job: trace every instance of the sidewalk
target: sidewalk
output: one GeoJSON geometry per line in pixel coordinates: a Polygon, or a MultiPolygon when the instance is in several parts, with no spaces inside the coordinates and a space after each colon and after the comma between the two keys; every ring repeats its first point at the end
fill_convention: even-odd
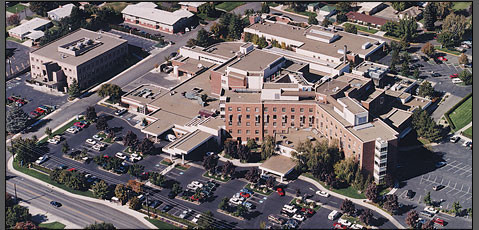
{"type": "Polygon", "coordinates": [[[101,200],[70,193],[62,189],[56,187],[38,179],[28,175],[22,173],[17,171],[13,167],[13,157],[10,157],[7,164],[7,170],[17,175],[21,175],[23,177],[45,186],[65,195],[79,199],[97,203],[105,205],[118,210],[124,213],[132,216],[136,218],[141,222],[152,229],[156,229],[158,228],[145,219],[146,215],[136,211],[129,209],[129,207],[125,205],[118,205],[106,200],[101,200]]]}
{"type": "Polygon", "coordinates": [[[455,132],[455,135],[459,136],[460,138],[465,140],[468,141],[473,141],[470,138],[466,137],[463,135],[462,136],[462,132],[466,130],[467,129],[472,126],[472,120],[469,124],[459,130],[455,132]]]}
{"type": "Polygon", "coordinates": [[[359,205],[364,206],[375,211],[379,213],[385,217],[390,221],[398,228],[404,229],[405,227],[400,224],[396,219],[381,209],[375,206],[368,203],[366,203],[367,199],[356,199],[348,197],[328,190],[321,185],[321,184],[314,180],[310,178],[302,176],[299,176],[299,179],[310,183],[314,185],[323,191],[326,191],[333,196],[337,197],[341,199],[347,199],[359,205]]]}
{"type": "Polygon", "coordinates": [[[19,205],[29,208],[29,212],[32,216],[32,220],[36,222],[37,223],[46,223],[59,222],[65,225],[65,229],[81,229],[82,227],[68,221],[62,218],[52,214],[48,212],[31,205],[31,204],[20,201],[19,205]]]}
{"type": "Polygon", "coordinates": [[[233,163],[233,165],[241,167],[257,167],[261,165],[263,163],[241,163],[239,159],[229,159],[224,157],[220,155],[217,156],[221,157],[218,159],[224,162],[229,161],[233,163]]]}

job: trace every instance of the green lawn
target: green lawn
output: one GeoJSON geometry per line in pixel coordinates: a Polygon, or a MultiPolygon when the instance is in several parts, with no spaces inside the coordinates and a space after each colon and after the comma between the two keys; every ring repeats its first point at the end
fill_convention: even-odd
{"type": "Polygon", "coordinates": [[[7,11],[13,13],[19,13],[25,9],[27,7],[21,4],[16,4],[16,5],[6,8],[7,11]]]}
{"type": "MultiPolygon", "coordinates": [[[[63,134],[64,132],[76,122],[80,121],[82,120],[75,119],[73,120],[60,128],[52,133],[52,136],[63,134]]],[[[40,144],[46,142],[48,139],[48,137],[46,137],[42,139],[38,142],[40,144]]]]}
{"type": "Polygon", "coordinates": [[[312,15],[315,17],[317,17],[317,14],[315,13],[306,11],[302,12],[298,12],[293,10],[294,9],[286,8],[285,11],[286,11],[302,15],[309,17],[312,15]]]}
{"type": "Polygon", "coordinates": [[[450,53],[456,55],[460,55],[461,53],[461,52],[454,50],[449,49],[444,47],[442,49],[441,46],[435,46],[435,49],[438,50],[448,53],[450,53]]]}
{"type": "Polygon", "coordinates": [[[215,8],[220,9],[229,12],[240,6],[245,4],[245,2],[236,2],[230,1],[232,2],[224,2],[215,6],[217,7],[215,8]]]}
{"type": "Polygon", "coordinates": [[[366,199],[365,195],[363,194],[359,194],[355,189],[350,186],[346,188],[338,189],[331,188],[331,187],[327,185],[323,182],[318,180],[313,176],[309,173],[303,173],[302,175],[310,178],[315,180],[321,184],[321,185],[327,189],[342,195],[347,196],[351,198],[360,199],[366,199]]]}
{"type": "Polygon", "coordinates": [[[470,4],[472,3],[470,2],[454,2],[453,5],[452,9],[455,11],[466,9],[468,9],[470,4]]]}
{"type": "Polygon", "coordinates": [[[468,124],[472,121],[472,97],[470,97],[451,113],[450,112],[449,116],[456,130],[458,130],[462,128],[468,124]]]}
{"type": "Polygon", "coordinates": [[[144,218],[154,225],[159,229],[181,229],[175,226],[164,222],[157,219],[153,219],[145,217],[144,218]]]}
{"type": "Polygon", "coordinates": [[[10,36],[5,39],[7,40],[13,41],[19,43],[23,43],[23,41],[19,39],[12,37],[10,37],[10,36]]]}
{"type": "Polygon", "coordinates": [[[386,188],[381,191],[379,193],[380,197],[382,195],[384,195],[391,191],[391,188],[386,188]]]}
{"type": "Polygon", "coordinates": [[[56,182],[51,180],[48,175],[39,172],[25,167],[21,167],[18,162],[14,161],[13,164],[14,169],[28,175],[36,178],[50,184],[62,189],[68,192],[72,193],[89,197],[95,198],[92,192],[88,190],[86,191],[81,191],[72,189],[63,184],[60,184],[56,182]]]}
{"type": "Polygon", "coordinates": [[[47,229],[64,229],[65,227],[65,225],[59,222],[55,221],[56,222],[47,223],[43,223],[39,224],[39,227],[47,229]]]}
{"type": "MultiPolygon", "coordinates": [[[[367,27],[368,26],[362,26],[354,24],[351,25],[357,26],[355,27],[360,31],[361,31],[373,34],[377,32],[379,31],[377,29],[373,29],[372,26],[369,30],[367,27]]],[[[345,23],[344,26],[347,24],[351,24],[350,23],[345,23]]]]}
{"type": "Polygon", "coordinates": [[[116,12],[121,12],[128,4],[129,6],[129,3],[123,2],[107,2],[104,6],[104,7],[108,7],[108,6],[113,8],[116,12]]]}
{"type": "Polygon", "coordinates": [[[168,166],[172,164],[172,162],[164,160],[163,159],[160,163],[160,164],[167,165],[168,166]]]}
{"type": "Polygon", "coordinates": [[[463,135],[472,139],[472,133],[473,129],[472,131],[472,126],[467,129],[463,131],[463,135]]]}

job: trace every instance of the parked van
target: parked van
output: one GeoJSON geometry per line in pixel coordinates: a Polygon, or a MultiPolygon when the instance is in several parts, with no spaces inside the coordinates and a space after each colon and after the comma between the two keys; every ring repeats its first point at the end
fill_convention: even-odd
{"type": "Polygon", "coordinates": [[[328,215],[328,219],[330,220],[334,220],[338,218],[341,214],[341,213],[335,210],[334,210],[328,215]]]}
{"type": "Polygon", "coordinates": [[[462,80],[458,78],[454,78],[453,80],[452,78],[452,83],[456,84],[464,82],[462,80]]]}
{"type": "Polygon", "coordinates": [[[294,206],[290,205],[284,205],[283,210],[290,213],[296,213],[297,210],[294,206]]]}

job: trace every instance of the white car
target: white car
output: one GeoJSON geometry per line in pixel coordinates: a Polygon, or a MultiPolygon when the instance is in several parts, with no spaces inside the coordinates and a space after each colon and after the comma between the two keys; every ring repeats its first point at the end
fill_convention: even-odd
{"type": "Polygon", "coordinates": [[[37,164],[41,164],[47,160],[48,159],[48,155],[44,155],[44,156],[39,157],[37,161],[34,162],[37,164]]]}
{"type": "Polygon", "coordinates": [[[351,227],[351,229],[364,229],[364,226],[363,226],[359,224],[353,224],[351,227]]]}
{"type": "Polygon", "coordinates": [[[66,130],[66,131],[73,134],[76,134],[79,130],[75,128],[71,127],[66,130]]]}
{"type": "Polygon", "coordinates": [[[348,227],[352,225],[353,224],[345,219],[340,218],[338,221],[338,223],[339,223],[348,227]]]}
{"type": "Polygon", "coordinates": [[[121,109],[116,111],[115,110],[115,115],[119,116],[123,114],[128,110],[124,109],[121,109]]]}
{"type": "Polygon", "coordinates": [[[102,141],[104,139],[98,135],[94,135],[92,138],[95,140],[100,141],[102,141]]]}
{"type": "Polygon", "coordinates": [[[184,210],[179,216],[180,218],[185,219],[188,214],[193,210],[189,209],[188,210],[184,210]]]}
{"type": "Polygon", "coordinates": [[[103,148],[104,146],[98,143],[94,145],[91,147],[95,150],[99,151],[103,150],[103,148]]]}
{"type": "Polygon", "coordinates": [[[464,147],[469,147],[472,143],[472,141],[465,141],[463,144],[464,147]]]}
{"type": "Polygon", "coordinates": [[[425,211],[435,214],[439,213],[437,212],[439,211],[434,208],[429,206],[427,206],[424,208],[425,211]]]}
{"type": "Polygon", "coordinates": [[[138,161],[142,160],[142,156],[139,155],[135,153],[134,153],[130,155],[133,160],[138,161]]]}
{"type": "Polygon", "coordinates": [[[329,197],[329,193],[319,190],[316,192],[317,195],[325,197],[329,197]]]}
{"type": "Polygon", "coordinates": [[[58,135],[57,135],[52,138],[48,139],[48,142],[53,144],[57,144],[61,141],[61,137],[58,135]]]}
{"type": "Polygon", "coordinates": [[[239,205],[243,203],[242,202],[240,199],[236,198],[232,198],[228,201],[231,203],[235,205],[239,205]]]}
{"type": "Polygon", "coordinates": [[[194,185],[190,184],[188,184],[187,187],[187,189],[192,190],[196,190],[198,187],[194,185]]]}
{"type": "Polygon", "coordinates": [[[124,160],[126,159],[126,155],[122,154],[124,153],[118,152],[115,154],[116,157],[121,159],[124,160]]]}
{"type": "Polygon", "coordinates": [[[197,214],[192,220],[193,223],[197,223],[199,219],[201,216],[201,214],[197,214]]]}
{"type": "Polygon", "coordinates": [[[86,143],[93,145],[97,144],[96,143],[96,141],[92,139],[88,139],[87,138],[86,143]]]}
{"type": "Polygon", "coordinates": [[[203,184],[197,181],[193,181],[189,184],[191,184],[197,187],[202,188],[203,186],[203,184]]]}
{"type": "Polygon", "coordinates": [[[303,215],[299,214],[294,214],[292,218],[302,222],[303,220],[304,222],[305,217],[303,215]]]}

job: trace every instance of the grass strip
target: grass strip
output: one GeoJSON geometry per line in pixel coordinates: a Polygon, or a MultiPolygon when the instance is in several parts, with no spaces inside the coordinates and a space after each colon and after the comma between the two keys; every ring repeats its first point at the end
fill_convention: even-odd
{"type": "Polygon", "coordinates": [[[310,178],[318,182],[324,187],[329,190],[334,192],[351,198],[358,199],[366,199],[365,195],[364,194],[360,194],[351,186],[344,188],[338,189],[332,188],[324,183],[325,182],[320,181],[314,177],[311,173],[303,173],[302,175],[310,178]]]}
{"type": "Polygon", "coordinates": [[[217,7],[215,8],[220,9],[229,12],[240,6],[245,4],[245,2],[235,2],[231,1],[229,2],[224,2],[215,6],[217,7]]]}
{"type": "Polygon", "coordinates": [[[159,220],[157,219],[153,219],[145,217],[144,217],[145,219],[154,225],[159,229],[182,229],[180,228],[175,226],[159,220]]]}
{"type": "Polygon", "coordinates": [[[67,226],[57,221],[54,222],[48,223],[42,223],[38,225],[40,228],[49,229],[63,229],[67,226]]]}

